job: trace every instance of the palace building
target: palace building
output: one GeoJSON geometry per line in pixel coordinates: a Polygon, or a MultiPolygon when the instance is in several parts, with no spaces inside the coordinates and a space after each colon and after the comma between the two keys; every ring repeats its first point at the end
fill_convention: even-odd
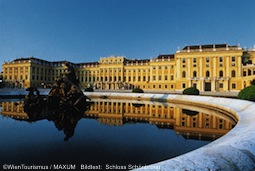
{"type": "Polygon", "coordinates": [[[144,90],[158,90],[181,91],[189,87],[195,87],[201,91],[215,91],[219,92],[238,91],[250,85],[250,83],[255,77],[255,48],[247,50],[238,46],[231,46],[227,44],[213,44],[209,45],[185,46],[182,50],[177,50],[175,54],[168,54],[160,55],[153,59],[144,59],[140,60],[134,59],[128,59],[123,56],[113,56],[100,58],[98,62],[73,63],[68,61],[50,61],[39,59],[34,57],[22,58],[16,59],[10,62],[5,62],[2,66],[2,70],[3,80],[8,88],[26,88],[31,86],[35,86],[39,88],[49,88],[54,81],[65,69],[65,63],[69,62],[75,69],[81,88],[93,87],[95,89],[103,89],[107,90],[120,89],[131,89],[138,87],[144,90]]]}

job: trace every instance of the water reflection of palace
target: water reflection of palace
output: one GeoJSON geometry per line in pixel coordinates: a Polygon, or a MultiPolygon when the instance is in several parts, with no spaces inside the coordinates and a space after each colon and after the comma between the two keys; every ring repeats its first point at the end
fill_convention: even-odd
{"type": "MultiPolygon", "coordinates": [[[[97,119],[99,123],[106,124],[113,126],[122,125],[129,123],[144,123],[155,124],[159,128],[163,128],[174,129],[176,133],[181,135],[185,138],[190,139],[196,139],[213,140],[227,133],[231,129],[232,129],[237,122],[233,119],[228,117],[220,111],[214,111],[209,109],[203,108],[198,108],[189,106],[174,104],[150,102],[128,101],[121,100],[115,101],[107,99],[95,99],[93,105],[91,105],[89,110],[84,113],[84,118],[93,118],[97,119]]],[[[2,102],[2,115],[14,118],[20,120],[29,120],[28,114],[24,113],[23,108],[21,102],[2,102]]]]}

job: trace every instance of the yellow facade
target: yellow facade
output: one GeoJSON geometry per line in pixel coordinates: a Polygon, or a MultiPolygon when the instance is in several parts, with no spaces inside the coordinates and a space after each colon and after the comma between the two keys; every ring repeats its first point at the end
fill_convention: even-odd
{"type": "MultiPolygon", "coordinates": [[[[187,46],[173,54],[160,55],[156,58],[152,59],[139,60],[133,59],[128,59],[123,56],[113,56],[100,58],[98,62],[71,64],[75,69],[77,76],[80,82],[81,88],[92,87],[96,89],[114,90],[115,89],[131,89],[138,87],[144,90],[156,90],[183,91],[185,88],[193,86],[202,91],[215,91],[219,92],[238,91],[250,85],[250,81],[255,78],[255,49],[246,50],[238,46],[230,46],[226,44],[217,44],[213,45],[187,46]],[[248,53],[248,62],[243,63],[244,53],[248,53]]],[[[31,86],[35,86],[39,88],[48,88],[59,75],[64,72],[65,66],[65,61],[50,62],[32,57],[17,59],[11,62],[6,62],[2,65],[3,71],[3,77],[7,87],[14,88],[26,88],[31,86]]]]}

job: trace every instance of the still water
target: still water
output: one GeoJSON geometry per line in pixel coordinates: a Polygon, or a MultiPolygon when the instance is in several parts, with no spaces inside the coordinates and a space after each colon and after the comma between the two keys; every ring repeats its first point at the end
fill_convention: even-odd
{"type": "Polygon", "coordinates": [[[0,134],[1,139],[0,144],[0,167],[4,164],[33,164],[38,165],[47,164],[75,164],[78,169],[81,164],[86,165],[90,164],[95,165],[100,164],[103,170],[108,165],[146,165],[168,159],[191,151],[207,144],[228,132],[235,124],[234,120],[225,116],[221,113],[189,106],[175,104],[143,101],[125,101],[110,99],[93,99],[84,114],[78,116],[67,110],[61,113],[54,113],[50,116],[46,114],[38,116],[29,116],[23,111],[22,100],[13,100],[1,101],[0,134]],[[58,115],[58,117],[52,117],[52,115],[58,115]]]}

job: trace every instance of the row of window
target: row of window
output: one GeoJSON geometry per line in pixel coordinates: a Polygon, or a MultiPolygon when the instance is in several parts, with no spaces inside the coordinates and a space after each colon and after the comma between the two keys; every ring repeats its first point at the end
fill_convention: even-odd
{"type": "MultiPolygon", "coordinates": [[[[224,58],[223,57],[219,57],[218,60],[220,63],[223,62],[224,58]]],[[[210,57],[206,57],[205,60],[206,63],[209,63],[210,61],[210,57]]],[[[231,59],[232,62],[235,62],[236,61],[236,57],[234,56],[232,56],[231,59]]],[[[186,63],[186,58],[182,58],[182,63],[186,63]]],[[[196,63],[197,62],[197,58],[193,58],[193,63],[196,63]]]]}
{"type": "MultiPolygon", "coordinates": [[[[123,82],[130,81],[128,82],[134,81],[132,82],[138,81],[138,82],[142,81],[146,82],[144,81],[150,81],[150,76],[142,76],[144,77],[138,76],[139,77],[133,76],[134,77],[128,76],[127,77],[125,76],[124,75],[123,80],[121,78],[121,76],[113,76],[115,77],[110,76],[108,77],[81,77],[80,80],[82,82],[89,82],[93,81],[92,82],[96,81],[125,81],[123,82]]],[[[158,81],[163,81],[163,78],[160,74],[158,77],[158,81]]],[[[169,78],[169,76],[167,75],[166,76],[165,74],[164,79],[166,82],[169,78]]],[[[174,79],[174,75],[170,75],[170,81],[173,81],[174,79]]],[[[157,76],[155,75],[153,75],[153,81],[156,81],[157,76]]]]}
{"type": "MultiPolygon", "coordinates": [[[[219,86],[218,88],[223,89],[224,88],[224,84],[223,83],[219,83],[218,87],[219,86]]],[[[231,85],[231,89],[236,89],[236,83],[232,83],[231,85]]],[[[183,83],[182,86],[183,89],[187,88],[186,83],[183,83]]],[[[195,85],[192,86],[196,87],[196,83],[195,85]]]]}
{"type": "MultiPolygon", "coordinates": [[[[81,77],[81,82],[86,82],[103,81],[121,81],[121,77],[111,77],[110,75],[109,80],[108,79],[108,77],[81,77]]],[[[32,80],[51,81],[53,80],[48,76],[47,78],[46,76],[32,75],[32,80]]],[[[15,74],[13,78],[11,74],[9,77],[9,79],[6,75],[5,78],[6,80],[10,80],[15,79],[15,80],[20,79],[22,80],[23,79],[27,80],[28,79],[28,75],[25,75],[23,78],[23,75],[20,75],[19,77],[16,75],[15,74]]],[[[148,81],[150,80],[150,76],[149,75],[146,80],[146,77],[147,76],[139,77],[141,76],[136,77],[134,76],[132,81],[139,81],[137,82],[144,81],[148,81]]],[[[244,71],[243,72],[243,76],[251,76],[252,74],[252,70],[248,69],[250,70],[244,71]]],[[[237,71],[233,70],[231,72],[231,77],[236,77],[236,72],[237,71]]],[[[193,71],[192,77],[196,78],[197,77],[198,77],[197,71],[193,71]]],[[[129,76],[127,80],[124,76],[122,81],[131,81],[131,76],[129,76]]],[[[224,73],[223,71],[219,71],[219,77],[224,77],[224,73]]],[[[210,77],[210,71],[206,71],[205,77],[210,77]]],[[[186,71],[183,71],[182,74],[182,78],[186,78],[186,71]]],[[[163,79],[161,75],[158,76],[158,81],[162,81],[163,79]]],[[[156,75],[153,75],[153,81],[156,81],[157,77],[156,75]]],[[[165,81],[169,80],[168,79],[168,75],[165,75],[164,78],[165,81]]],[[[173,81],[175,76],[171,75],[170,78],[171,81],[173,81]]],[[[255,70],[253,70],[253,75],[255,75],[255,70]]]]}
{"type": "MultiPolygon", "coordinates": [[[[231,77],[236,77],[236,72],[237,71],[233,70],[231,72],[231,77]]],[[[224,77],[224,72],[223,71],[219,71],[219,75],[218,73],[219,77],[224,77]]],[[[210,75],[210,71],[206,71],[205,76],[206,77],[212,77],[210,75]]],[[[196,78],[197,76],[198,78],[197,71],[193,71],[193,75],[192,76],[196,78]]],[[[183,71],[182,74],[182,78],[186,78],[186,71],[183,71]]],[[[255,74],[255,71],[254,72],[255,74]]]]}
{"type": "MultiPolygon", "coordinates": [[[[152,66],[153,69],[155,70],[156,69],[160,69],[158,70],[163,69],[167,70],[169,67],[167,66],[152,66]]],[[[171,69],[174,69],[174,65],[170,65],[170,70],[171,69]]]]}

